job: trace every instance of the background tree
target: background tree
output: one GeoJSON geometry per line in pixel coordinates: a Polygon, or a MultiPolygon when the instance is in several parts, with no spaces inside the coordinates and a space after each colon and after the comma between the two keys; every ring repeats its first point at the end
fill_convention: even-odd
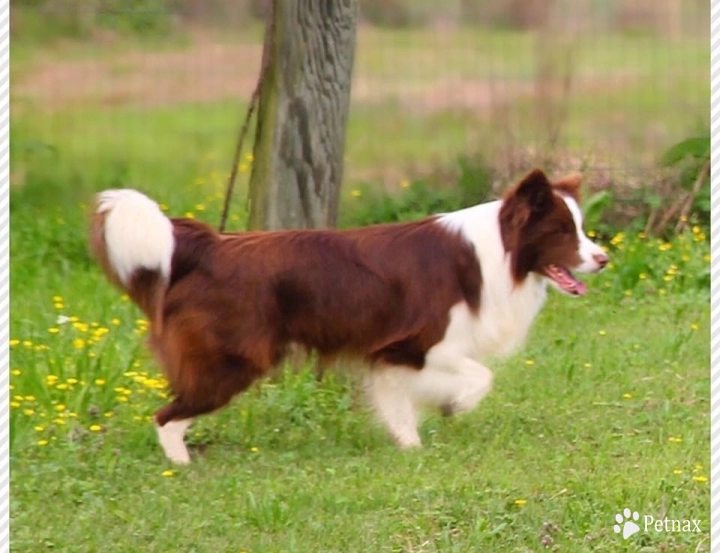
{"type": "Polygon", "coordinates": [[[345,134],[348,115],[358,16],[358,0],[282,0],[272,3],[265,54],[267,58],[260,91],[253,166],[250,182],[248,227],[252,229],[315,228],[334,226],[337,221],[340,185],[342,181],[345,134]]]}

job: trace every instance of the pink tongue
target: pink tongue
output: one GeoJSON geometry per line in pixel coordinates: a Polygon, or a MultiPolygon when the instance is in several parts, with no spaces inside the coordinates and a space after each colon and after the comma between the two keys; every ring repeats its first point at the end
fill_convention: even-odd
{"type": "Polygon", "coordinates": [[[555,279],[563,289],[570,293],[578,295],[583,295],[587,292],[587,287],[585,283],[576,279],[569,273],[559,268],[555,267],[555,279]]]}

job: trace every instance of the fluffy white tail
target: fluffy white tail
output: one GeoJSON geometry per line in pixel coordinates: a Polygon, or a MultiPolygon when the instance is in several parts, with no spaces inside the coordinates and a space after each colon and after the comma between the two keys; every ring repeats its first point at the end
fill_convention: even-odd
{"type": "Polygon", "coordinates": [[[166,282],[169,278],[174,245],[173,229],[171,221],[163,214],[157,203],[139,192],[131,189],[120,189],[101,192],[97,197],[94,217],[97,222],[93,227],[92,244],[96,254],[101,260],[106,271],[114,273],[108,275],[127,291],[130,287],[133,276],[140,269],[157,273],[161,280],[166,282]]]}

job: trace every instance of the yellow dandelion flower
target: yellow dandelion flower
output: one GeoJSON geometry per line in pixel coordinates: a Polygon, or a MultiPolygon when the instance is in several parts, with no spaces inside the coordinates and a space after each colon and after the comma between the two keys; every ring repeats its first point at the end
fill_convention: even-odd
{"type": "Polygon", "coordinates": [[[175,475],[175,471],[171,470],[166,470],[161,473],[163,477],[171,477],[175,475]]]}
{"type": "Polygon", "coordinates": [[[602,329],[599,331],[599,335],[601,336],[605,336],[607,334],[606,330],[602,329]]]}
{"type": "Polygon", "coordinates": [[[114,318],[111,320],[111,324],[115,326],[116,326],[120,325],[120,320],[116,318],[114,318]]]}
{"type": "Polygon", "coordinates": [[[34,426],[34,430],[37,432],[43,432],[45,429],[45,427],[40,425],[36,426],[34,426]]]}
{"type": "Polygon", "coordinates": [[[622,397],[626,399],[631,399],[633,397],[632,394],[628,393],[624,393],[622,397]]]}
{"type": "Polygon", "coordinates": [[[33,346],[33,342],[29,340],[26,340],[22,342],[23,346],[27,347],[31,347],[33,346]]]}
{"type": "Polygon", "coordinates": [[[696,472],[703,469],[703,465],[697,464],[696,464],[694,468],[695,473],[696,472]]]}
{"type": "Polygon", "coordinates": [[[195,216],[193,212],[186,212],[184,215],[185,218],[188,219],[195,219],[195,216]]]}
{"type": "Polygon", "coordinates": [[[15,369],[11,370],[11,375],[15,376],[19,376],[21,375],[21,371],[18,369],[15,369]]]}
{"type": "Polygon", "coordinates": [[[52,422],[59,425],[65,425],[66,423],[66,422],[64,418],[57,418],[52,420],[52,422]]]}
{"type": "Polygon", "coordinates": [[[9,346],[12,347],[17,346],[20,342],[20,340],[16,339],[11,339],[9,342],[9,346]]]}
{"type": "Polygon", "coordinates": [[[690,326],[690,328],[694,331],[700,330],[699,329],[699,325],[696,323],[692,323],[690,326]]]}
{"type": "Polygon", "coordinates": [[[106,418],[112,418],[113,414],[112,412],[106,412],[102,415],[106,418]]]}
{"type": "Polygon", "coordinates": [[[708,481],[708,478],[705,476],[700,475],[696,475],[692,477],[693,480],[700,483],[703,483],[708,481]]]}
{"type": "Polygon", "coordinates": [[[95,379],[94,384],[95,382],[95,385],[101,386],[105,384],[106,383],[105,379],[97,378],[99,379],[95,379]]]}
{"type": "Polygon", "coordinates": [[[62,303],[54,303],[54,305],[55,309],[60,310],[64,309],[64,304],[62,303]]]}
{"type": "Polygon", "coordinates": [[[60,302],[64,301],[62,296],[58,295],[56,295],[52,297],[52,301],[55,302],[60,302]]]}
{"type": "Polygon", "coordinates": [[[534,365],[534,360],[532,359],[527,359],[526,361],[525,359],[525,364],[529,366],[532,365],[534,365]]]}
{"type": "Polygon", "coordinates": [[[684,472],[680,469],[674,469],[673,472],[674,474],[679,475],[683,473],[684,472]]]}
{"type": "Polygon", "coordinates": [[[514,502],[514,504],[520,507],[523,507],[527,502],[527,500],[523,499],[516,499],[514,502]]]}
{"type": "Polygon", "coordinates": [[[74,340],[73,341],[73,346],[77,349],[81,349],[85,348],[86,344],[86,341],[82,339],[78,338],[74,340]]]}
{"type": "Polygon", "coordinates": [[[163,203],[160,204],[160,209],[164,212],[168,211],[169,207],[167,204],[163,203]]]}
{"type": "Polygon", "coordinates": [[[49,441],[44,439],[42,440],[37,441],[37,445],[40,446],[44,446],[48,445],[49,441]]]}
{"type": "Polygon", "coordinates": [[[25,397],[25,401],[28,402],[34,402],[36,399],[36,397],[32,395],[26,395],[25,397]]]}
{"type": "Polygon", "coordinates": [[[259,448],[255,446],[254,446],[250,448],[250,451],[254,453],[258,453],[259,452],[259,448]]]}
{"type": "Polygon", "coordinates": [[[27,408],[23,410],[23,414],[27,416],[32,416],[35,412],[33,409],[27,408]]]}
{"type": "Polygon", "coordinates": [[[52,334],[56,334],[60,332],[60,329],[56,327],[50,327],[52,328],[48,328],[48,332],[52,334]]]}
{"type": "Polygon", "coordinates": [[[117,395],[116,400],[123,403],[128,402],[128,397],[126,396],[118,396],[117,395]]]}
{"type": "Polygon", "coordinates": [[[89,430],[92,432],[98,432],[102,430],[102,428],[100,425],[94,424],[89,427],[89,430]]]}
{"type": "Polygon", "coordinates": [[[65,410],[66,408],[67,407],[63,404],[58,404],[54,406],[55,411],[56,411],[60,412],[65,410]]]}
{"type": "Polygon", "coordinates": [[[646,280],[648,277],[649,276],[645,273],[643,272],[639,274],[638,277],[641,280],[646,280]]]}
{"type": "Polygon", "coordinates": [[[670,437],[669,437],[668,441],[672,443],[680,443],[682,442],[682,438],[680,437],[676,437],[672,436],[670,437]]]}
{"type": "Polygon", "coordinates": [[[16,408],[20,407],[21,404],[20,403],[16,401],[13,401],[9,403],[12,408],[16,408]]]}

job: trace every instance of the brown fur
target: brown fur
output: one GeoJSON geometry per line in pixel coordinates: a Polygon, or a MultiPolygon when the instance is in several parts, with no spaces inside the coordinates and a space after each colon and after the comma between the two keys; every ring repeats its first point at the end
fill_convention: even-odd
{"type": "MultiPolygon", "coordinates": [[[[219,408],[282,360],[288,345],[297,342],[327,358],[344,352],[374,362],[423,367],[425,352],[443,337],[452,305],[464,300],[477,312],[480,294],[480,269],[472,246],[429,218],[418,222],[377,226],[346,231],[310,230],[241,233],[220,235],[202,222],[173,218],[175,245],[169,286],[160,299],[158,288],[136,272],[128,292],[141,306],[152,322],[151,345],[167,376],[176,399],[156,414],[159,425],[219,408]],[[163,305],[161,313],[153,313],[153,300],[141,294],[142,290],[152,291],[163,305]]],[[[98,238],[102,223],[100,216],[93,228],[92,242],[102,265],[108,272],[109,263],[98,238]]]]}
{"type": "Polygon", "coordinates": [[[522,282],[530,272],[542,273],[544,267],[551,263],[568,267],[576,266],[579,262],[577,229],[572,216],[565,202],[554,192],[567,192],[568,182],[550,183],[542,171],[536,170],[530,173],[513,189],[506,195],[499,217],[500,228],[505,250],[511,254],[511,270],[516,283],[522,282]]]}
{"type": "MultiPolygon", "coordinates": [[[[221,407],[280,362],[290,345],[298,344],[326,359],[345,354],[376,363],[423,368],[426,352],[445,336],[451,306],[464,301],[475,314],[480,308],[481,270],[473,246],[457,233],[437,223],[434,217],[410,223],[380,225],[347,231],[306,230],[220,234],[201,222],[185,219],[171,219],[175,241],[170,281],[165,282],[156,271],[136,270],[127,287],[122,287],[108,260],[104,239],[105,214],[94,215],[91,227],[91,247],[110,280],[125,290],[151,320],[150,344],[169,381],[175,399],[155,414],[159,425],[213,411],[221,407]]],[[[547,263],[577,263],[577,238],[571,214],[541,171],[534,171],[505,196],[499,222],[504,245],[511,256],[513,277],[518,282],[547,263]]],[[[568,194],[575,181],[561,181],[554,188],[568,194]]]]}
{"type": "Polygon", "coordinates": [[[552,183],[554,189],[571,197],[579,204],[581,203],[580,187],[582,180],[582,175],[579,173],[571,173],[552,183]]]}

